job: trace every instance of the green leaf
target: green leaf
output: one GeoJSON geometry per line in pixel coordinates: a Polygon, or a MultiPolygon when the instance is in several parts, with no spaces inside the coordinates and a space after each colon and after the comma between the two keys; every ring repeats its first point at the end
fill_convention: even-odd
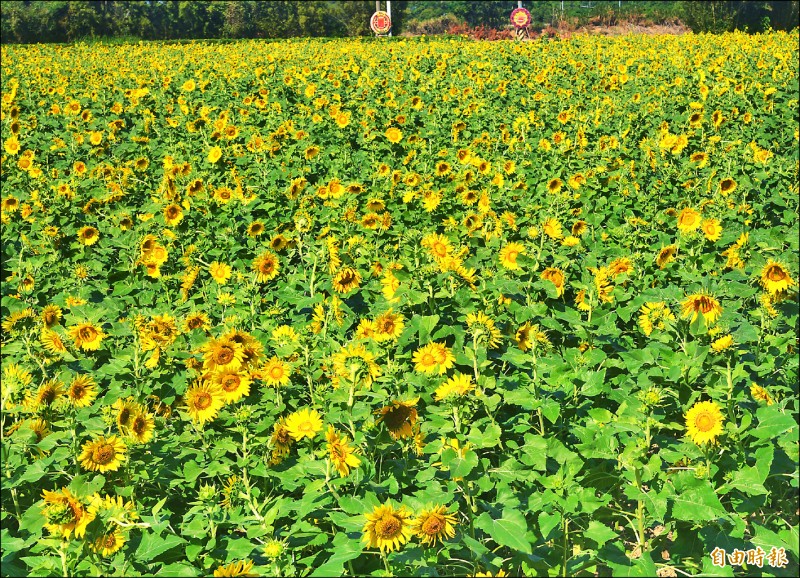
{"type": "Polygon", "coordinates": [[[711,521],[720,518],[727,518],[728,516],[712,486],[708,480],[698,480],[689,474],[676,481],[676,495],[671,498],[673,503],[672,515],[679,520],[692,521],[711,521]]]}
{"type": "Polygon", "coordinates": [[[144,533],[135,554],[138,561],[147,562],[154,560],[158,556],[186,542],[183,538],[173,534],[169,534],[163,537],[150,533],[144,533]]]}
{"type": "Polygon", "coordinates": [[[473,451],[467,451],[462,459],[454,450],[448,448],[442,455],[442,464],[450,469],[451,478],[462,478],[467,476],[478,464],[478,455],[473,451]]]}
{"type": "Polygon", "coordinates": [[[494,541],[503,546],[528,554],[532,554],[531,544],[525,538],[528,529],[526,521],[522,513],[517,510],[509,509],[504,509],[502,516],[499,520],[493,520],[485,511],[477,520],[475,525],[491,536],[494,541]]]}
{"type": "Polygon", "coordinates": [[[542,536],[546,541],[550,535],[551,531],[561,523],[561,515],[557,513],[540,512],[538,519],[539,529],[540,529],[542,536]]]}
{"type": "Polygon", "coordinates": [[[163,566],[155,576],[174,577],[192,577],[200,575],[200,570],[189,564],[178,562],[180,563],[174,563],[163,566]]]}
{"type": "Polygon", "coordinates": [[[758,419],[758,426],[749,431],[750,435],[760,440],[769,439],[774,439],[793,428],[797,427],[797,423],[793,416],[781,412],[776,405],[760,407],[755,414],[758,419]]]}
{"type": "Polygon", "coordinates": [[[584,536],[596,542],[599,548],[603,546],[608,541],[617,538],[617,533],[615,532],[605,525],[593,519],[589,524],[587,529],[584,533],[584,536]]]}
{"type": "Polygon", "coordinates": [[[361,555],[363,548],[363,544],[361,540],[357,538],[351,538],[345,533],[339,532],[334,536],[332,549],[333,553],[328,560],[316,568],[310,576],[313,577],[338,576],[342,575],[344,571],[344,564],[349,561],[357,558],[361,555]]]}

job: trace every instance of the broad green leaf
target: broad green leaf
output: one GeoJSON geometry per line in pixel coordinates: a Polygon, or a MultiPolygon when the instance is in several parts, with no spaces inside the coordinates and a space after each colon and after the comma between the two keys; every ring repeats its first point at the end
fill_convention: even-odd
{"type": "Polygon", "coordinates": [[[485,531],[496,542],[500,545],[509,547],[513,550],[520,551],[530,555],[532,551],[531,544],[525,539],[528,529],[526,521],[522,513],[517,510],[505,509],[500,519],[494,520],[485,512],[476,520],[475,526],[485,531]]]}

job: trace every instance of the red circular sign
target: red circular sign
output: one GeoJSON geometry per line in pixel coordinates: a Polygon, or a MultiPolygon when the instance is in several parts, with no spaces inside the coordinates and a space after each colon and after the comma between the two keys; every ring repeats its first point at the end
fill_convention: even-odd
{"type": "Polygon", "coordinates": [[[370,26],[374,33],[379,34],[387,34],[391,28],[391,19],[388,13],[384,11],[377,11],[372,16],[370,22],[370,26]]]}
{"type": "Polygon", "coordinates": [[[511,23],[517,28],[524,28],[530,25],[532,18],[530,13],[527,9],[523,8],[518,8],[513,10],[510,16],[511,23]]]}

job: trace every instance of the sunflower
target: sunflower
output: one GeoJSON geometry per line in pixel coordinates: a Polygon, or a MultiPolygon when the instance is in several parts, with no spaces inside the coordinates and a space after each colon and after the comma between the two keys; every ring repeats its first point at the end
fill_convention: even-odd
{"type": "Polygon", "coordinates": [[[130,420],[130,426],[128,430],[129,435],[137,444],[144,444],[148,442],[152,439],[155,426],[153,415],[143,411],[141,411],[134,414],[130,420]]]}
{"type": "Polygon", "coordinates": [[[102,329],[87,321],[69,328],[68,332],[70,336],[75,342],[75,346],[85,351],[98,350],[103,340],[106,336],[102,329]]]}
{"type": "Polygon", "coordinates": [[[50,304],[44,307],[41,314],[42,321],[45,327],[49,329],[56,325],[58,325],[63,316],[63,312],[59,306],[50,304]]]}
{"type": "Polygon", "coordinates": [[[763,267],[761,275],[761,283],[768,293],[772,295],[785,291],[790,287],[795,285],[795,281],[792,279],[786,266],[779,262],[771,260],[763,267]]]}
{"type": "Polygon", "coordinates": [[[672,261],[673,261],[677,252],[677,245],[669,245],[661,248],[655,260],[657,265],[660,269],[664,269],[665,266],[672,261]]]}
{"type": "Polygon", "coordinates": [[[467,315],[466,320],[469,329],[476,341],[483,343],[490,348],[496,348],[501,343],[501,334],[495,324],[494,320],[481,311],[476,313],[471,313],[467,315]]]}
{"type": "Polygon", "coordinates": [[[34,394],[30,395],[26,400],[26,405],[29,410],[36,411],[44,406],[50,406],[64,394],[64,388],[62,382],[52,379],[41,384],[34,394]]]}
{"type": "Polygon", "coordinates": [[[42,507],[42,513],[46,520],[44,525],[53,536],[61,536],[68,539],[73,535],[77,538],[81,538],[85,535],[86,527],[96,517],[77,497],[73,496],[68,488],[63,488],[58,491],[43,490],[44,503],[42,507]]]}
{"type": "Polygon", "coordinates": [[[564,272],[557,268],[552,267],[548,267],[540,273],[541,280],[550,281],[555,286],[558,298],[562,296],[564,292],[564,272]]]}
{"type": "Polygon", "coordinates": [[[667,322],[675,321],[675,317],[665,302],[647,302],[641,307],[638,322],[640,327],[646,336],[650,336],[654,328],[661,330],[665,329],[667,322]]]}
{"type": "Polygon", "coordinates": [[[626,257],[621,257],[612,261],[608,266],[609,274],[615,278],[622,274],[626,274],[630,275],[633,271],[633,265],[630,259],[626,257]]]}
{"type": "Polygon", "coordinates": [[[548,218],[542,225],[542,229],[545,234],[550,238],[554,240],[561,239],[563,235],[561,222],[555,218],[548,218]]]}
{"type": "Polygon", "coordinates": [[[385,137],[393,144],[399,143],[402,139],[403,135],[399,128],[391,127],[386,130],[385,137]]]}
{"type": "Polygon", "coordinates": [[[518,348],[524,352],[530,350],[533,344],[532,339],[532,334],[533,326],[529,322],[525,322],[515,333],[515,339],[518,348]]]}
{"type": "Polygon", "coordinates": [[[183,324],[183,331],[188,332],[197,329],[201,329],[208,330],[210,327],[210,321],[208,315],[203,312],[195,312],[187,315],[183,324]]]}
{"type": "Polygon", "coordinates": [[[370,548],[379,548],[381,552],[399,550],[412,536],[414,532],[410,520],[411,514],[402,506],[396,510],[390,501],[385,504],[375,507],[373,512],[365,515],[367,521],[362,530],[364,534],[363,540],[370,548]]]}
{"type": "Polygon", "coordinates": [[[719,220],[715,218],[702,220],[701,229],[707,240],[715,242],[720,238],[723,229],[719,220]]]}
{"type": "Polygon", "coordinates": [[[736,190],[737,186],[736,182],[732,178],[728,177],[721,180],[719,184],[720,193],[724,196],[728,195],[736,190]]]}
{"type": "Polygon", "coordinates": [[[72,381],[67,391],[67,395],[71,404],[76,407],[88,407],[94,400],[98,394],[95,380],[89,375],[83,374],[75,377],[72,381]]]}
{"type": "Polygon", "coordinates": [[[213,164],[219,161],[222,156],[222,149],[218,146],[213,146],[209,151],[207,158],[208,162],[213,164]]]}
{"type": "Polygon", "coordinates": [[[458,373],[438,387],[435,392],[435,397],[436,401],[440,401],[451,395],[461,396],[465,395],[475,388],[471,376],[460,373],[458,373]]]}
{"type": "Polygon", "coordinates": [[[223,338],[219,339],[211,339],[203,346],[204,368],[210,371],[217,371],[223,369],[235,370],[239,368],[243,365],[245,352],[243,347],[238,343],[230,339],[223,338]]]}
{"type": "Polygon", "coordinates": [[[719,406],[713,401],[697,402],[686,414],[685,418],[686,420],[687,434],[693,442],[699,445],[710,443],[714,443],[716,439],[724,431],[722,426],[724,419],[719,406]]]}
{"type": "Polygon", "coordinates": [[[375,340],[379,342],[390,340],[396,340],[400,335],[404,328],[404,319],[402,315],[393,313],[391,308],[389,310],[375,318],[374,322],[375,340]]]}
{"type": "Polygon", "coordinates": [[[315,410],[305,409],[294,412],[286,418],[285,426],[289,434],[294,440],[298,441],[306,437],[310,439],[314,438],[316,434],[322,430],[322,420],[320,414],[315,410]]]}
{"type": "Polygon", "coordinates": [[[771,405],[775,402],[770,394],[764,387],[760,386],[755,383],[751,383],[751,394],[754,399],[758,401],[762,401],[766,403],[766,405],[771,405]]]}
{"type": "Polygon", "coordinates": [[[285,325],[281,325],[273,330],[270,339],[272,340],[276,347],[283,347],[297,343],[300,337],[296,331],[291,326],[285,325]]]}
{"type": "Polygon", "coordinates": [[[346,436],[342,437],[336,432],[334,427],[330,425],[326,434],[327,444],[329,455],[329,459],[342,478],[350,474],[350,468],[357,468],[362,461],[354,454],[354,450],[349,446],[349,442],[346,436]]]}
{"type": "Polygon", "coordinates": [[[116,436],[111,436],[107,438],[104,436],[98,436],[93,440],[85,443],[82,448],[82,453],[77,457],[82,467],[88,470],[103,473],[107,471],[117,471],[122,462],[125,457],[126,447],[124,443],[116,436]]]}
{"type": "Polygon", "coordinates": [[[284,456],[287,456],[294,441],[286,425],[286,418],[282,418],[273,425],[273,432],[270,441],[270,446],[273,448],[271,462],[274,463],[279,463],[284,456]]]}
{"type": "Polygon", "coordinates": [[[520,266],[517,262],[518,255],[525,255],[525,248],[521,243],[513,242],[504,246],[500,251],[499,256],[501,265],[510,270],[519,270],[520,266]]]}
{"type": "Polygon", "coordinates": [[[254,238],[262,234],[265,230],[264,224],[259,221],[254,221],[248,226],[247,233],[248,236],[254,238]]]}
{"type": "Polygon", "coordinates": [[[722,313],[722,308],[718,300],[708,293],[701,291],[702,292],[690,295],[682,302],[682,317],[685,318],[691,316],[691,322],[695,321],[700,313],[702,314],[707,325],[713,324],[719,317],[722,313]]]}
{"type": "Polygon", "coordinates": [[[724,336],[717,339],[711,343],[711,347],[715,352],[720,353],[728,349],[734,345],[734,341],[732,335],[728,334],[724,336]]]}
{"type": "Polygon", "coordinates": [[[261,369],[262,380],[268,385],[276,387],[288,385],[290,382],[291,366],[276,357],[273,357],[265,363],[261,369]]]}
{"type": "Polygon", "coordinates": [[[576,220],[573,224],[571,228],[571,232],[572,236],[576,237],[580,237],[586,232],[588,225],[586,221],[580,220],[576,220]]]}
{"type": "Polygon", "coordinates": [[[177,225],[183,218],[183,213],[182,209],[179,205],[175,204],[170,204],[165,207],[163,211],[164,216],[166,224],[171,227],[177,225]]]}
{"type": "Polygon", "coordinates": [[[250,390],[250,379],[249,375],[238,370],[224,369],[213,374],[212,381],[219,389],[224,401],[226,404],[235,402],[248,395],[250,390]]]}
{"type": "Polygon", "coordinates": [[[382,407],[373,413],[381,416],[376,423],[384,422],[392,438],[397,440],[407,437],[412,437],[413,433],[413,428],[418,418],[418,414],[415,407],[418,401],[418,398],[407,401],[394,400],[391,405],[382,407]]]}
{"type": "Polygon", "coordinates": [[[215,569],[213,576],[216,577],[256,577],[259,575],[250,571],[255,563],[251,560],[246,561],[239,561],[231,563],[225,566],[221,566],[215,569]]]}
{"type": "Polygon", "coordinates": [[[701,216],[699,212],[692,207],[686,207],[677,215],[677,228],[683,233],[688,233],[697,229],[701,224],[701,216]]]}
{"type": "Polygon", "coordinates": [[[184,396],[186,408],[193,421],[198,422],[201,426],[207,421],[214,419],[224,404],[224,397],[218,388],[204,381],[199,381],[187,390],[184,396]]]}
{"type": "Polygon", "coordinates": [[[447,513],[447,509],[443,504],[429,509],[425,509],[420,513],[416,517],[411,523],[411,527],[413,531],[420,539],[423,544],[430,546],[434,546],[437,541],[455,537],[455,530],[454,526],[457,524],[455,515],[447,513]]]}
{"type": "Polygon", "coordinates": [[[420,373],[431,374],[438,371],[440,375],[446,373],[446,368],[442,368],[439,364],[440,358],[440,350],[437,343],[429,343],[417,350],[412,357],[415,364],[415,370],[420,373]]]}
{"type": "Polygon", "coordinates": [[[436,234],[429,234],[422,239],[421,244],[424,247],[428,249],[431,255],[437,262],[445,259],[451,255],[452,251],[452,246],[449,240],[442,235],[436,234]]]}
{"type": "Polygon", "coordinates": [[[558,194],[562,190],[563,184],[560,178],[553,178],[548,182],[547,187],[548,192],[552,194],[558,194]]]}
{"type": "Polygon", "coordinates": [[[282,251],[289,245],[289,240],[282,234],[278,234],[271,238],[269,245],[271,249],[278,252],[282,251]]]}
{"type": "Polygon", "coordinates": [[[271,280],[277,276],[279,272],[279,262],[277,256],[270,251],[265,251],[254,260],[252,264],[252,268],[257,273],[256,281],[260,283],[265,283],[271,280]]]}
{"type": "Polygon", "coordinates": [[[334,375],[331,379],[334,387],[338,388],[343,380],[349,384],[351,380],[356,380],[360,385],[369,388],[372,384],[381,374],[381,368],[375,361],[375,356],[362,344],[355,343],[345,347],[332,356],[332,362],[334,375]]]}
{"type": "Polygon", "coordinates": [[[232,267],[229,265],[215,261],[209,265],[209,272],[216,283],[220,285],[225,285],[232,275],[232,267]]]}
{"type": "Polygon", "coordinates": [[[99,239],[99,232],[96,228],[89,226],[84,226],[78,231],[77,236],[79,243],[88,246],[94,245],[99,239]]]}
{"type": "Polygon", "coordinates": [[[339,293],[345,294],[359,287],[362,279],[358,271],[351,267],[343,267],[334,277],[332,281],[333,288],[339,293]]]}
{"type": "Polygon", "coordinates": [[[120,550],[125,542],[125,538],[121,530],[117,527],[111,531],[96,538],[91,546],[92,550],[104,557],[108,557],[120,550]]]}
{"type": "Polygon", "coordinates": [[[60,355],[66,352],[67,350],[60,335],[56,331],[43,328],[40,335],[40,342],[45,349],[50,353],[54,355],[60,355]]]}

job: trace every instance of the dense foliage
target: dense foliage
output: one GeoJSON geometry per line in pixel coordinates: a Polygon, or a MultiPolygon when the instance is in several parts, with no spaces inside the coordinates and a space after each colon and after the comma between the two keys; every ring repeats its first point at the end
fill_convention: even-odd
{"type": "Polygon", "coordinates": [[[796,575],[798,559],[798,33],[604,37],[577,36],[567,41],[358,40],[2,47],[2,406],[2,572],[6,575],[384,575],[595,575],[709,574],[796,575]],[[715,567],[717,547],[743,559],[715,567]]]}

